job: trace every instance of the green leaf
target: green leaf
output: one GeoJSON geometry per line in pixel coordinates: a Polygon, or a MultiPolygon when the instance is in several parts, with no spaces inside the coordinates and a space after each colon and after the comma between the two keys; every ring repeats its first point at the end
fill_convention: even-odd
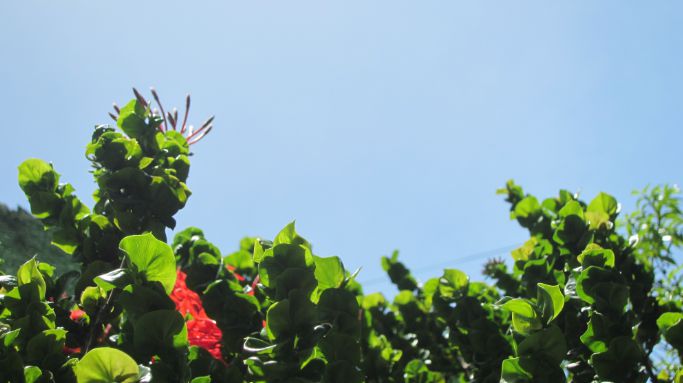
{"type": "Polygon", "coordinates": [[[635,370],[642,360],[642,353],[637,343],[627,336],[622,336],[616,338],[611,341],[607,350],[600,353],[596,353],[591,356],[590,361],[598,376],[602,380],[618,382],[634,381],[637,374],[635,370]]]}
{"type": "Polygon", "coordinates": [[[148,133],[149,133],[148,127],[145,121],[146,112],[144,107],[136,98],[121,108],[117,121],[117,126],[130,137],[134,138],[138,138],[148,133]]]}
{"type": "Polygon", "coordinates": [[[512,312],[512,320],[514,329],[521,334],[527,334],[542,327],[541,321],[533,306],[527,301],[521,298],[517,298],[508,301],[503,304],[502,308],[512,312]]]}
{"type": "Polygon", "coordinates": [[[657,325],[667,342],[679,351],[683,351],[683,313],[673,312],[668,312],[661,315],[657,320],[657,325]]]}
{"type": "Polygon", "coordinates": [[[334,331],[330,331],[319,341],[319,346],[325,358],[329,362],[343,360],[349,362],[354,365],[360,364],[361,354],[360,345],[358,339],[358,334],[349,334],[344,332],[334,331]]]}
{"type": "Polygon", "coordinates": [[[278,345],[277,344],[273,344],[264,340],[258,338],[250,337],[246,337],[244,344],[244,350],[249,353],[254,354],[260,355],[267,354],[271,354],[278,345]]]}
{"type": "Polygon", "coordinates": [[[19,174],[18,176],[19,184],[22,190],[28,195],[38,192],[54,192],[58,186],[59,176],[54,170],[51,165],[41,160],[33,158],[25,161],[18,167],[19,174]]]}
{"type": "Polygon", "coordinates": [[[597,244],[592,243],[587,245],[583,252],[579,254],[577,258],[584,268],[592,266],[604,267],[608,267],[612,268],[615,264],[615,256],[613,251],[608,249],[604,249],[597,244]]]}
{"type": "Polygon", "coordinates": [[[600,212],[604,213],[609,217],[615,215],[618,211],[618,204],[615,198],[605,193],[601,192],[591,201],[586,210],[590,212],[600,212]]]}
{"type": "Polygon", "coordinates": [[[683,318],[683,313],[675,312],[666,312],[661,315],[657,320],[657,325],[661,331],[665,331],[674,326],[678,324],[683,318]]]}
{"type": "Polygon", "coordinates": [[[527,196],[516,204],[514,211],[517,218],[528,218],[537,217],[540,213],[541,206],[535,196],[527,196]]]}
{"type": "Polygon", "coordinates": [[[280,244],[286,244],[301,245],[311,249],[311,244],[302,237],[298,235],[295,229],[295,221],[292,221],[281,230],[276,237],[273,242],[273,246],[280,244]]]}
{"type": "Polygon", "coordinates": [[[522,246],[516,249],[512,250],[511,254],[512,258],[516,261],[527,261],[531,256],[534,252],[534,247],[538,244],[538,240],[536,237],[532,237],[525,242],[522,246]]]}
{"type": "Polygon", "coordinates": [[[430,278],[423,284],[422,288],[425,300],[424,301],[427,306],[431,306],[433,302],[434,296],[439,290],[440,282],[440,278],[430,278]]]}
{"type": "Polygon", "coordinates": [[[614,337],[614,334],[618,332],[618,324],[614,325],[607,317],[597,312],[593,312],[592,314],[586,330],[580,337],[581,342],[585,344],[593,353],[599,353],[607,350],[607,341],[614,337]],[[616,331],[612,330],[617,327],[616,331]]]}
{"type": "Polygon", "coordinates": [[[509,358],[502,361],[501,372],[501,383],[517,383],[532,382],[532,375],[523,368],[520,363],[520,358],[509,358]]]}
{"type": "Polygon", "coordinates": [[[118,302],[122,308],[126,311],[127,318],[133,322],[138,318],[150,312],[158,310],[175,310],[176,305],[159,285],[146,285],[130,284],[118,295],[118,302]]]}
{"type": "Polygon", "coordinates": [[[284,299],[294,289],[302,289],[311,292],[315,289],[317,282],[314,275],[314,262],[313,257],[308,248],[302,246],[289,244],[279,244],[265,252],[263,260],[259,265],[258,270],[261,282],[264,286],[269,288],[270,293],[274,293],[275,299],[284,299]]]}
{"type": "Polygon", "coordinates": [[[428,367],[422,360],[414,359],[409,362],[406,366],[404,370],[404,375],[405,383],[444,383],[445,381],[443,377],[436,372],[431,371],[428,367]]]}
{"type": "MultiPolygon", "coordinates": [[[[149,195],[149,200],[148,209],[154,214],[159,217],[170,216],[174,215],[177,211],[184,207],[190,194],[189,189],[175,177],[166,173],[161,173],[152,177],[147,191],[149,195]]],[[[175,224],[174,222],[166,225],[172,228],[175,224]]]]}
{"type": "Polygon", "coordinates": [[[135,348],[139,351],[143,351],[150,356],[160,352],[167,348],[183,348],[188,346],[187,329],[185,322],[181,314],[174,310],[157,310],[145,314],[139,317],[134,325],[134,340],[135,348]]]}
{"type": "Polygon", "coordinates": [[[561,312],[564,306],[565,299],[558,285],[549,285],[542,283],[538,283],[537,295],[538,296],[537,300],[541,310],[542,316],[547,324],[556,318],[561,312]]]}
{"type": "Polygon", "coordinates": [[[574,200],[573,200],[566,203],[565,205],[559,212],[560,217],[565,218],[571,216],[579,216],[583,221],[584,215],[584,210],[580,203],[574,200]]]}
{"type": "Polygon", "coordinates": [[[386,271],[393,283],[401,290],[414,290],[418,288],[417,282],[405,265],[398,260],[399,251],[394,251],[390,257],[383,256],[381,259],[382,268],[386,271]]]}
{"type": "Polygon", "coordinates": [[[266,327],[268,335],[271,340],[278,338],[282,334],[287,334],[291,332],[291,327],[289,318],[290,314],[290,309],[289,300],[286,299],[275,303],[269,307],[267,312],[266,327]]]}
{"type": "Polygon", "coordinates": [[[140,160],[142,156],[142,149],[136,140],[126,137],[119,133],[112,130],[104,132],[87,146],[86,155],[91,161],[96,162],[109,170],[118,170],[125,166],[138,166],[140,160]]]}
{"type": "Polygon", "coordinates": [[[315,306],[310,300],[306,294],[297,289],[292,291],[287,298],[275,303],[269,307],[267,312],[266,327],[269,339],[273,340],[294,335],[298,330],[310,330],[313,326],[316,316],[315,306]]]}
{"type": "Polygon", "coordinates": [[[224,257],[224,263],[233,266],[238,271],[254,269],[254,262],[250,253],[243,250],[241,250],[224,257]]]}
{"type": "Polygon", "coordinates": [[[45,330],[34,336],[30,339],[26,347],[27,362],[32,363],[39,364],[46,359],[57,355],[61,355],[65,342],[67,331],[63,329],[59,328],[57,329],[53,329],[45,330]]]}
{"type": "Polygon", "coordinates": [[[175,157],[181,155],[185,155],[189,153],[189,148],[188,141],[183,134],[177,131],[173,130],[167,130],[163,135],[163,143],[159,146],[167,152],[169,156],[175,157]]]}
{"type": "Polygon", "coordinates": [[[370,294],[364,296],[362,302],[362,307],[365,311],[375,307],[382,306],[386,306],[386,298],[379,292],[370,294]]]}
{"type": "Polygon", "coordinates": [[[37,265],[39,271],[45,276],[46,276],[51,279],[54,275],[55,269],[57,269],[53,266],[47,263],[43,262],[38,262],[37,265]]]}
{"type": "Polygon", "coordinates": [[[565,357],[567,350],[567,345],[564,334],[560,328],[554,324],[547,328],[534,333],[530,335],[519,344],[517,351],[519,356],[527,356],[537,358],[541,357],[553,365],[559,365],[565,357]]]}
{"type": "Polygon", "coordinates": [[[75,295],[80,295],[84,289],[88,286],[93,286],[97,284],[94,281],[95,278],[110,271],[112,266],[106,262],[97,260],[88,264],[83,271],[75,287],[75,295]]]}
{"type": "Polygon", "coordinates": [[[125,353],[116,349],[107,347],[92,349],[82,358],[74,368],[78,383],[108,383],[112,382],[125,383],[134,383],[138,381],[139,369],[135,361],[125,353]]]}
{"type": "Polygon", "coordinates": [[[676,374],[674,378],[674,383],[683,383],[683,370],[679,370],[676,374]]]}
{"type": "Polygon", "coordinates": [[[254,243],[253,255],[252,258],[254,263],[258,263],[262,262],[264,255],[264,250],[260,240],[257,239],[254,243]]]}
{"type": "Polygon", "coordinates": [[[95,286],[87,286],[83,291],[80,297],[80,303],[83,308],[87,311],[93,312],[98,309],[100,303],[106,296],[105,290],[99,287],[95,286]]]}
{"type": "Polygon", "coordinates": [[[27,366],[25,367],[24,368],[24,373],[25,383],[37,383],[42,376],[42,371],[39,367],[33,366],[27,366]]]}
{"type": "Polygon", "coordinates": [[[576,292],[581,299],[590,304],[594,304],[597,310],[601,312],[607,312],[622,313],[628,302],[629,292],[628,286],[619,280],[619,276],[614,274],[612,270],[594,266],[590,266],[581,272],[577,279],[576,292]]]}
{"type": "Polygon", "coordinates": [[[34,257],[21,266],[18,270],[17,277],[17,281],[19,286],[34,283],[38,290],[40,298],[43,299],[45,298],[46,288],[46,282],[38,268],[37,262],[34,257]]]}
{"type": "Polygon", "coordinates": [[[343,265],[339,257],[334,256],[332,257],[320,257],[314,256],[315,268],[314,276],[318,282],[318,291],[321,292],[326,289],[339,287],[345,278],[345,273],[343,265]]]}
{"type": "Polygon", "coordinates": [[[609,229],[613,228],[613,224],[610,220],[610,216],[605,213],[600,211],[585,211],[585,217],[589,224],[590,229],[595,230],[601,229],[605,229],[609,230],[609,229]]]}
{"type": "Polygon", "coordinates": [[[146,234],[129,236],[122,239],[119,245],[120,249],[127,254],[129,260],[136,272],[142,274],[147,281],[156,281],[161,283],[167,294],[170,294],[174,286],[176,278],[176,268],[175,257],[171,248],[165,243],[155,238],[150,232],[146,234]]]}
{"type": "Polygon", "coordinates": [[[328,289],[323,292],[318,303],[318,314],[317,319],[322,322],[334,324],[336,331],[355,336],[360,334],[361,327],[358,319],[359,305],[354,293],[340,288],[328,289]]]}
{"type": "Polygon", "coordinates": [[[6,332],[6,333],[2,334],[2,337],[0,337],[0,340],[2,340],[2,344],[6,347],[11,347],[17,339],[20,334],[21,330],[22,329],[16,329],[16,330],[6,332]]]}
{"type": "Polygon", "coordinates": [[[96,285],[102,289],[107,292],[115,288],[123,289],[125,287],[134,282],[133,277],[128,269],[116,269],[106,273],[98,276],[93,279],[96,285]]]}
{"type": "Polygon", "coordinates": [[[458,298],[467,295],[467,291],[469,284],[469,277],[462,271],[455,269],[445,269],[442,276],[439,280],[438,290],[443,298],[458,298]]]}

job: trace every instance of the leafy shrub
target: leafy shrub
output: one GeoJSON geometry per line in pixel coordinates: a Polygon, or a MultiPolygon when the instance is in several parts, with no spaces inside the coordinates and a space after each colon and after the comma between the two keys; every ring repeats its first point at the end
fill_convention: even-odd
{"type": "Polygon", "coordinates": [[[112,115],[119,129],[98,125],[86,150],[98,187],[95,206],[87,208],[48,163],[32,158],[19,166],[19,183],[30,203],[32,212],[53,235],[52,243],[78,262],[79,273],[56,274],[53,267],[35,257],[22,264],[14,277],[0,276],[0,382],[498,382],[612,382],[681,381],[679,356],[683,349],[683,315],[680,296],[668,293],[680,287],[674,251],[681,243],[681,217],[676,190],[668,187],[644,190],[638,211],[619,222],[620,207],[615,199],[603,192],[587,203],[563,189],[557,197],[539,200],[511,181],[500,192],[510,204],[510,216],[529,232],[529,241],[511,253],[515,264],[511,270],[500,259],[488,262],[483,271],[494,283],[475,282],[458,269],[445,269],[441,276],[419,283],[395,254],[382,258],[382,266],[399,291],[391,302],[379,293],[366,294],[339,258],[318,256],[290,222],[273,240],[246,237],[235,252],[225,255],[196,228],[186,228],[167,245],[166,228],[175,228],[174,214],[187,203],[190,147],[211,130],[211,118],[196,131],[186,128],[187,113],[181,122],[176,113],[154,112],[149,102],[136,92],[136,98],[112,115]],[[630,239],[618,232],[623,224],[630,239]],[[76,279],[70,290],[68,279],[76,279]]]}

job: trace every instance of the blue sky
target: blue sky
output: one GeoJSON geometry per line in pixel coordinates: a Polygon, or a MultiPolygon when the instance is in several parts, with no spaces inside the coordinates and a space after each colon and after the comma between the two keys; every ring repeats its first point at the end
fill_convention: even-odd
{"type": "MultiPolygon", "coordinates": [[[[194,193],[178,220],[178,228],[196,224],[227,254],[245,234],[273,237],[282,226],[296,218],[299,231],[313,242],[318,255],[340,255],[349,269],[363,266],[360,281],[381,277],[379,257],[400,248],[402,259],[423,279],[440,274],[434,263],[459,268],[477,277],[484,258],[463,263],[457,258],[522,242],[526,234],[508,219],[507,205],[494,192],[511,177],[539,197],[553,196],[560,187],[579,192],[587,200],[601,190],[614,194],[629,211],[633,205],[631,190],[655,183],[680,183],[683,118],[683,3],[675,1],[642,2],[630,1],[469,1],[174,1],[58,2],[26,0],[0,3],[0,112],[6,143],[0,154],[0,200],[10,205],[27,205],[16,183],[16,167],[24,158],[37,157],[49,160],[88,202],[94,189],[84,151],[94,124],[104,122],[113,100],[121,104],[131,97],[130,88],[156,86],[167,106],[181,105],[185,92],[193,95],[192,121],[198,124],[210,114],[216,114],[215,131],[195,147],[189,184],[194,193]]],[[[389,291],[381,281],[368,288],[389,291]]]]}

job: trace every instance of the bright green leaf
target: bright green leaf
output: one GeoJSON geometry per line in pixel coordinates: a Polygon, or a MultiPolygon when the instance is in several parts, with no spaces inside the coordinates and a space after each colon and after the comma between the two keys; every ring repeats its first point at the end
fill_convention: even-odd
{"type": "Polygon", "coordinates": [[[667,342],[679,351],[683,351],[683,313],[675,312],[665,312],[657,320],[657,325],[667,342]]]}
{"type": "Polygon", "coordinates": [[[40,272],[38,268],[37,262],[34,257],[30,259],[19,268],[17,275],[17,281],[19,286],[25,285],[30,283],[34,283],[37,286],[40,298],[44,299],[46,291],[46,284],[45,280],[40,272]]]}
{"type": "Polygon", "coordinates": [[[127,254],[129,260],[136,272],[140,273],[149,281],[159,281],[169,295],[172,290],[176,279],[176,266],[175,257],[171,248],[165,243],[157,239],[152,234],[148,233],[146,234],[129,236],[122,239],[119,246],[121,250],[127,254]]]}
{"type": "Polygon", "coordinates": [[[591,201],[586,210],[590,212],[600,212],[604,213],[609,217],[615,215],[618,211],[618,204],[615,198],[605,193],[601,192],[591,201]]]}
{"type": "Polygon", "coordinates": [[[439,284],[438,288],[441,295],[446,298],[455,298],[466,295],[469,282],[469,277],[462,271],[455,269],[445,269],[442,276],[439,280],[439,284]]]}
{"type": "Polygon", "coordinates": [[[40,381],[39,379],[43,376],[42,371],[39,367],[33,366],[27,366],[25,367],[24,368],[24,373],[25,383],[36,383],[40,381]]]}
{"type": "Polygon", "coordinates": [[[339,257],[334,256],[332,257],[320,257],[314,256],[315,268],[314,276],[318,282],[318,290],[321,292],[326,289],[339,287],[345,278],[345,273],[343,265],[339,257]]]}
{"type": "Polygon", "coordinates": [[[538,201],[534,196],[527,196],[515,205],[515,210],[514,210],[516,217],[521,218],[528,218],[536,216],[540,214],[541,206],[538,201]]]}
{"type": "Polygon", "coordinates": [[[613,251],[608,249],[604,249],[597,244],[592,243],[587,245],[583,252],[577,257],[578,260],[582,265],[585,268],[592,266],[605,267],[614,267],[615,263],[615,256],[613,251]]]}
{"type": "Polygon", "coordinates": [[[113,382],[122,383],[134,383],[138,381],[139,371],[138,365],[132,358],[122,351],[113,348],[105,347],[92,349],[82,358],[74,368],[78,383],[109,383],[113,382]]]}
{"type": "Polygon", "coordinates": [[[302,237],[298,235],[295,229],[295,223],[296,222],[292,221],[281,230],[273,241],[273,245],[284,244],[302,245],[310,249],[311,247],[310,243],[302,237]]]}
{"type": "Polygon", "coordinates": [[[533,331],[541,328],[542,326],[541,320],[532,305],[528,301],[518,298],[507,301],[503,304],[502,308],[512,312],[512,320],[514,329],[521,334],[528,334],[533,331]]]}
{"type": "Polygon", "coordinates": [[[51,165],[39,159],[33,159],[25,160],[18,168],[19,174],[18,178],[21,189],[28,195],[38,192],[53,192],[57,187],[59,179],[59,175],[54,170],[51,165]]]}
{"type": "Polygon", "coordinates": [[[549,323],[557,317],[561,312],[564,306],[565,299],[558,285],[549,285],[542,283],[537,283],[538,288],[537,291],[538,297],[537,299],[544,319],[546,323],[549,323]]]}

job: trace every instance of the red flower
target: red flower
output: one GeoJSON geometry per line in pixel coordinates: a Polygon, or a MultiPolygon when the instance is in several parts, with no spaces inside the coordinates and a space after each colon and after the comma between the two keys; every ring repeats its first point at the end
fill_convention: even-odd
{"type": "Polygon", "coordinates": [[[178,269],[176,282],[173,290],[170,296],[176,305],[176,310],[184,316],[191,316],[187,321],[188,336],[189,344],[206,349],[215,359],[222,360],[220,345],[222,333],[213,320],[209,318],[203,308],[201,300],[198,294],[188,288],[186,284],[186,274],[178,269]]]}
{"type": "Polygon", "coordinates": [[[86,314],[83,310],[77,309],[73,309],[75,310],[71,310],[70,315],[70,319],[75,322],[78,322],[82,320],[86,314]]]}
{"type": "Polygon", "coordinates": [[[213,320],[206,318],[198,318],[187,321],[188,335],[188,339],[190,344],[206,349],[215,359],[222,360],[220,344],[222,333],[213,320]]]}
{"type": "Polygon", "coordinates": [[[241,275],[237,273],[234,272],[235,269],[237,269],[233,266],[228,264],[229,265],[226,265],[227,270],[229,270],[235,277],[239,282],[245,281],[245,278],[241,275]]]}
{"type": "Polygon", "coordinates": [[[81,353],[81,348],[79,347],[69,347],[65,345],[66,346],[63,346],[62,352],[67,355],[69,355],[81,353]]]}

